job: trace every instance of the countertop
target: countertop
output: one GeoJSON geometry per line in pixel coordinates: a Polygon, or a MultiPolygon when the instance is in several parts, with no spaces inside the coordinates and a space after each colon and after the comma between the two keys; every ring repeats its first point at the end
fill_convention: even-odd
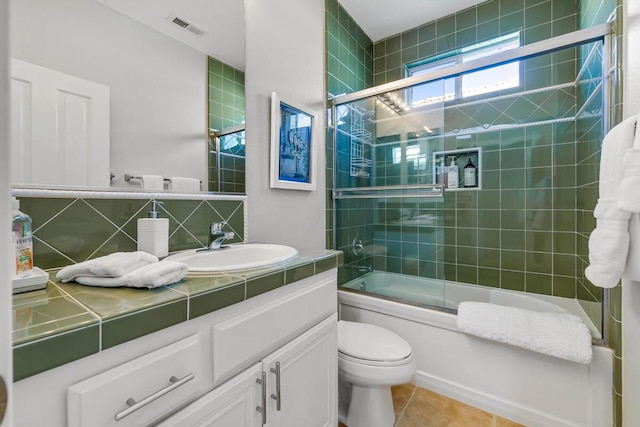
{"type": "Polygon", "coordinates": [[[17,294],[13,298],[14,382],[123,343],[245,300],[260,294],[336,267],[342,263],[342,252],[329,250],[301,251],[296,259],[271,268],[235,273],[203,275],[187,275],[181,282],[168,286],[152,289],[116,288],[104,288],[85,286],[74,283],[62,283],[55,280],[55,270],[49,271],[50,279],[45,289],[17,294]]]}

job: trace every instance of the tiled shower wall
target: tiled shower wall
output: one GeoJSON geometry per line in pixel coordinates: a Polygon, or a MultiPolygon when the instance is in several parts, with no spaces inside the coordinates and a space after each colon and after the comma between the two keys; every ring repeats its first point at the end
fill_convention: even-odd
{"type": "MultiPolygon", "coordinates": [[[[20,202],[20,209],[32,217],[34,249],[34,265],[43,268],[59,267],[91,259],[117,251],[137,251],[137,218],[147,218],[151,207],[151,199],[41,198],[21,197],[20,202]]],[[[244,241],[244,220],[243,201],[219,200],[169,200],[155,199],[164,203],[160,208],[160,217],[169,218],[169,252],[207,246],[209,225],[213,222],[227,221],[227,229],[236,233],[232,242],[244,241]]]]}
{"type": "MultiPolygon", "coordinates": [[[[208,118],[209,128],[217,131],[245,123],[245,81],[244,72],[234,68],[216,59],[208,57],[208,118]]],[[[220,163],[220,191],[224,192],[245,193],[245,167],[244,150],[236,155],[221,154],[220,163]]],[[[215,146],[210,138],[209,145],[209,180],[208,187],[209,191],[217,191],[218,186],[215,156],[215,146]]]]}
{"type": "MultiPolygon", "coordinates": [[[[373,44],[371,40],[340,4],[335,0],[325,0],[326,48],[326,85],[328,97],[362,90],[372,86],[373,80],[373,44]]],[[[331,190],[333,186],[333,161],[334,157],[333,144],[329,143],[333,140],[333,129],[327,129],[326,157],[327,161],[326,186],[326,241],[329,248],[333,248],[334,218],[331,190]]]]}

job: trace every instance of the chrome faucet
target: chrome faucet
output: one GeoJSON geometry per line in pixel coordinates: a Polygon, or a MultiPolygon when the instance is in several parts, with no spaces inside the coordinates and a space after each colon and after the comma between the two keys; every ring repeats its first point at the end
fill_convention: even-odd
{"type": "Polygon", "coordinates": [[[208,250],[218,250],[226,248],[221,245],[224,240],[232,239],[236,236],[234,232],[226,232],[222,231],[223,226],[227,225],[226,221],[218,222],[210,224],[208,250]]]}

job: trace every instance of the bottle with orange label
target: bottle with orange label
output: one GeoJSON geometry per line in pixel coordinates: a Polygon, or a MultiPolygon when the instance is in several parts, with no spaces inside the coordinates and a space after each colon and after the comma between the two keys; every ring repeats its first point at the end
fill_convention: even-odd
{"type": "Polygon", "coordinates": [[[16,198],[12,198],[12,241],[15,254],[15,277],[25,277],[31,274],[33,267],[32,221],[30,217],[19,210],[20,202],[16,198]]]}

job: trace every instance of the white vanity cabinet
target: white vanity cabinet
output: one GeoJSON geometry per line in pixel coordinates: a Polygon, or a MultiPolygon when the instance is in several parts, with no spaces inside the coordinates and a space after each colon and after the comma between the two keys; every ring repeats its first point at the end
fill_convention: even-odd
{"type": "Polygon", "coordinates": [[[259,427],[263,425],[271,427],[328,427],[337,425],[337,315],[334,314],[310,330],[265,357],[262,361],[234,377],[163,422],[158,426],[167,427],[259,427]]]}
{"type": "Polygon", "coordinates": [[[270,427],[328,427],[337,425],[337,315],[333,316],[303,335],[269,355],[263,361],[263,368],[267,375],[267,400],[266,425],[270,427]]]}
{"type": "Polygon", "coordinates": [[[278,288],[226,307],[21,380],[14,384],[14,419],[17,426],[71,427],[76,426],[140,426],[144,425],[238,427],[263,425],[263,414],[266,426],[316,427],[337,425],[337,303],[336,270],[332,269],[278,288]]]}

